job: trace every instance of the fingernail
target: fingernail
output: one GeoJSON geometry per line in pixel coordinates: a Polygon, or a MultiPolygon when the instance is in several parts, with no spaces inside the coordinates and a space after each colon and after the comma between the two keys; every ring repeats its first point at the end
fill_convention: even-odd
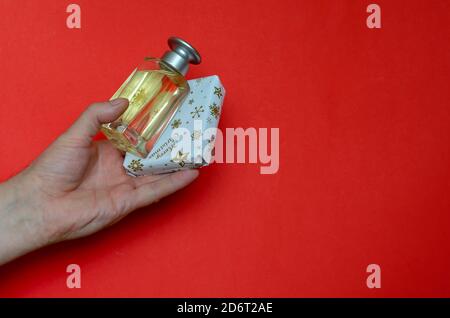
{"type": "Polygon", "coordinates": [[[126,98],[116,98],[118,99],[111,100],[110,103],[112,106],[116,107],[121,106],[129,102],[128,101],[126,98]]]}

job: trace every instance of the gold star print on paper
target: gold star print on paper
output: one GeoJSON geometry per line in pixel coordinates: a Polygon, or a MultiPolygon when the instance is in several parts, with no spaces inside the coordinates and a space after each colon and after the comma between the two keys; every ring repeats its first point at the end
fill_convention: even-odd
{"type": "Polygon", "coordinates": [[[177,119],[173,121],[171,125],[172,129],[174,129],[179,128],[182,123],[180,119],[177,119]]]}
{"type": "Polygon", "coordinates": [[[219,99],[223,96],[222,91],[223,90],[219,87],[214,87],[214,94],[218,96],[219,99]]]}
{"type": "Polygon", "coordinates": [[[133,104],[141,103],[143,98],[144,98],[144,91],[142,87],[140,88],[139,88],[131,98],[129,103],[130,105],[133,104]]]}
{"type": "Polygon", "coordinates": [[[201,131],[197,130],[194,130],[192,134],[191,135],[192,140],[196,140],[201,138],[202,134],[201,131]]]}
{"type": "Polygon", "coordinates": [[[204,112],[203,106],[199,106],[198,108],[196,105],[194,111],[192,111],[190,112],[191,116],[193,119],[198,118],[202,117],[200,113],[204,112]]]}
{"type": "Polygon", "coordinates": [[[217,103],[214,103],[209,106],[211,116],[213,116],[216,120],[219,117],[220,113],[220,108],[215,104],[217,103]]]}
{"type": "Polygon", "coordinates": [[[182,167],[184,167],[187,162],[188,162],[187,158],[188,158],[189,153],[183,153],[180,151],[178,151],[175,157],[176,158],[171,159],[171,161],[178,164],[182,167]]]}
{"type": "Polygon", "coordinates": [[[141,159],[134,160],[134,158],[128,165],[127,167],[134,172],[141,171],[142,171],[143,165],[141,162],[141,159]]]}

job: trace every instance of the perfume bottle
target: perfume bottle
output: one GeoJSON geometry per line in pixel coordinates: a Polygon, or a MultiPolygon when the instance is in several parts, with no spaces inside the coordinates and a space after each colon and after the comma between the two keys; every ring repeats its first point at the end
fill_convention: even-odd
{"type": "Polygon", "coordinates": [[[188,70],[189,64],[198,64],[202,61],[199,53],[188,42],[176,37],[172,37],[167,41],[171,50],[166,52],[161,58],[145,58],[143,63],[136,68],[111,98],[126,98],[130,101],[127,110],[114,122],[102,125],[101,130],[118,149],[131,153],[143,158],[149,153],[182,102],[188,94],[190,89],[185,76],[188,70]]]}

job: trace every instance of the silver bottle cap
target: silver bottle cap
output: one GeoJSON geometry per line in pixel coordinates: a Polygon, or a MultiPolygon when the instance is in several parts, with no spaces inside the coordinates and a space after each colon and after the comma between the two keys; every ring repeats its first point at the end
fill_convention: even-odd
{"type": "Polygon", "coordinates": [[[185,41],[177,37],[170,37],[168,40],[168,44],[172,51],[168,51],[162,56],[161,60],[175,70],[180,73],[184,76],[187,72],[189,67],[189,63],[194,64],[201,64],[201,57],[195,48],[185,41]]]}

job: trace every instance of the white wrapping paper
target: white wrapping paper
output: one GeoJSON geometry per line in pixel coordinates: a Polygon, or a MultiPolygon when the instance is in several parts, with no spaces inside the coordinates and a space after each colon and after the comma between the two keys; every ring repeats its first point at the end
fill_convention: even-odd
{"type": "Polygon", "coordinates": [[[140,158],[130,153],[126,154],[123,164],[129,174],[135,176],[166,173],[189,168],[196,168],[207,165],[210,163],[214,146],[215,132],[218,126],[225,94],[225,90],[220,81],[216,75],[190,80],[189,79],[190,91],[188,95],[169,123],[167,127],[161,135],[152,150],[145,159],[140,158]]]}

